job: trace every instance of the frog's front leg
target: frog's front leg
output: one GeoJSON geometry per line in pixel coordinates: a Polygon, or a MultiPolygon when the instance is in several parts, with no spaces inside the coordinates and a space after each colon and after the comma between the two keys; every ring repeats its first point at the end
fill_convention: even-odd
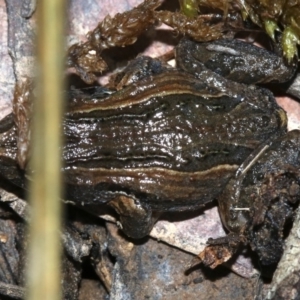
{"type": "Polygon", "coordinates": [[[149,233],[152,228],[155,221],[152,217],[152,211],[150,207],[142,204],[139,200],[134,197],[125,195],[117,195],[113,200],[108,203],[108,205],[112,206],[119,215],[119,224],[121,228],[125,233],[129,237],[136,239],[144,237],[149,234],[149,233]]]}

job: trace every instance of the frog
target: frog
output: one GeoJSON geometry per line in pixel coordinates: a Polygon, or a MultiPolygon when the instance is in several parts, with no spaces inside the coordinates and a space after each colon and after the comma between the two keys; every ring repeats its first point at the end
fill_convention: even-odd
{"type": "MultiPolygon", "coordinates": [[[[261,242],[250,234],[255,211],[249,214],[243,212],[237,216],[232,213],[239,205],[239,200],[223,196],[238,179],[237,175],[246,163],[260,148],[273,143],[281,145],[281,140],[288,138],[286,113],[278,106],[272,93],[269,90],[254,84],[269,81],[276,83],[290,79],[294,74],[298,64],[287,66],[282,58],[267,50],[245,42],[233,39],[222,39],[207,43],[198,43],[188,38],[183,38],[175,50],[177,66],[172,68],[160,60],[148,57],[140,57],[133,61],[116,78],[116,89],[72,90],[68,92],[67,110],[62,125],[65,143],[62,149],[63,166],[62,171],[66,190],[63,198],[79,207],[90,208],[101,206],[111,207],[116,212],[120,229],[130,238],[139,239],[148,235],[160,213],[190,211],[202,208],[217,199],[219,203],[221,217],[226,227],[238,241],[234,248],[228,239],[222,242],[222,247],[233,251],[244,239],[256,249],[261,242]]],[[[17,186],[26,188],[25,172],[18,165],[18,136],[13,114],[0,121],[0,175],[17,186]]],[[[279,147],[278,156],[286,150],[279,147]]],[[[27,170],[27,178],[35,170],[27,170]]],[[[248,200],[247,206],[256,211],[248,200]]],[[[299,139],[297,130],[293,139],[299,139]]],[[[297,155],[298,147],[291,149],[297,155]]],[[[279,167],[274,163],[274,171],[279,167]]],[[[296,179],[292,184],[299,185],[296,179]]],[[[261,171],[265,168],[261,162],[261,171]]]]}

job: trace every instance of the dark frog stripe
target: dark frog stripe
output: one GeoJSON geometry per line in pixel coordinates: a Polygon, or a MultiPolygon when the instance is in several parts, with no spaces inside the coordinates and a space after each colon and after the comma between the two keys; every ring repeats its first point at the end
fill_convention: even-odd
{"type": "Polygon", "coordinates": [[[96,115],[99,111],[112,110],[118,110],[147,102],[150,99],[172,95],[189,94],[207,98],[212,98],[221,97],[227,93],[213,87],[209,87],[204,83],[198,80],[190,74],[176,71],[170,71],[152,77],[150,81],[148,77],[140,82],[132,84],[126,88],[110,96],[103,99],[88,99],[83,97],[71,99],[67,115],[72,118],[81,117],[85,116],[87,113],[90,118],[95,113],[96,115]]]}
{"type": "Polygon", "coordinates": [[[84,199],[84,204],[106,203],[112,200],[117,194],[124,195],[133,196],[140,199],[154,210],[163,211],[171,211],[195,209],[202,206],[220,193],[224,185],[235,172],[239,166],[235,165],[219,165],[208,170],[193,172],[186,172],[176,171],[160,168],[115,169],[96,168],[70,167],[65,168],[64,173],[67,183],[67,195],[68,199],[84,199]]]}

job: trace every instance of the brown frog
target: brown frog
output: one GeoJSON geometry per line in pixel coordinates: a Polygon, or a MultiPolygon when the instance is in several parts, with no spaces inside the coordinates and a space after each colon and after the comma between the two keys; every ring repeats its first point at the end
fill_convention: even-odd
{"type": "MultiPolygon", "coordinates": [[[[277,105],[271,92],[260,87],[233,82],[238,79],[246,84],[269,81],[278,82],[283,77],[285,81],[294,74],[296,65],[291,69],[286,67],[280,58],[268,51],[237,40],[224,40],[198,44],[184,38],[176,49],[177,68],[172,68],[155,59],[140,58],[129,65],[123,73],[132,75],[118,78],[123,88],[118,91],[104,91],[100,89],[90,93],[76,90],[70,92],[68,109],[63,124],[65,139],[63,150],[64,165],[63,170],[66,187],[65,199],[72,201],[77,205],[92,206],[103,204],[113,207],[118,214],[121,228],[129,237],[140,238],[148,234],[155,222],[154,213],[163,212],[195,210],[218,198],[220,205],[220,212],[225,225],[230,231],[243,236],[257,249],[261,243],[253,234],[256,224],[264,224],[265,214],[257,215],[260,200],[255,200],[253,205],[249,200],[246,187],[243,201],[238,197],[227,196],[239,181],[238,174],[248,172],[249,166],[244,164],[262,147],[269,147],[289,138],[297,144],[298,132],[285,136],[287,119],[284,111],[277,105]],[[218,196],[225,188],[226,198],[218,196]],[[247,212],[235,212],[242,206],[247,212]]],[[[7,116],[0,124],[1,137],[0,142],[1,151],[0,164],[1,175],[18,186],[24,187],[23,173],[16,162],[17,144],[16,131],[12,116],[7,116]]],[[[285,165],[292,166],[286,163],[286,148],[279,147],[276,153],[282,158],[280,166],[276,160],[272,170],[277,174],[285,165]]],[[[296,178],[292,183],[295,198],[298,194],[296,178]]],[[[260,171],[265,174],[266,162],[260,162],[260,171]]],[[[268,180],[261,176],[256,182],[258,189],[263,185],[259,180],[268,180]]],[[[298,148],[292,148],[293,154],[297,156],[298,148]]],[[[284,199],[284,203],[288,208],[290,199],[284,199]]],[[[267,213],[269,207],[267,203],[263,209],[267,213]]]]}

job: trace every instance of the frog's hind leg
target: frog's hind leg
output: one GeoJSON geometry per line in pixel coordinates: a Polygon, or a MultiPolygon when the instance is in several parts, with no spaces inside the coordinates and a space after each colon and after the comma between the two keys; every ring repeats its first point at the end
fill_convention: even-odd
{"type": "Polygon", "coordinates": [[[137,239],[142,238],[149,234],[150,230],[152,229],[153,225],[156,220],[152,216],[152,212],[151,208],[146,206],[142,205],[140,201],[134,197],[122,195],[119,195],[109,202],[109,205],[112,206],[119,215],[119,225],[126,235],[132,238],[137,239]]]}

